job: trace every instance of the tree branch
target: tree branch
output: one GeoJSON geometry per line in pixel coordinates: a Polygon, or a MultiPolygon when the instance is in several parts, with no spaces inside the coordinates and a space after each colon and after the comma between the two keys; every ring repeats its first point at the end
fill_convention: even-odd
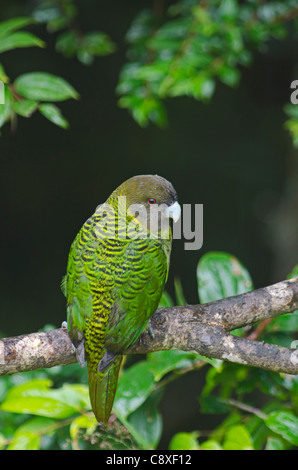
{"type": "MultiPolygon", "coordinates": [[[[290,374],[298,374],[298,355],[297,350],[235,336],[229,333],[234,329],[283,314],[292,312],[298,309],[298,277],[250,292],[205,304],[163,308],[158,309],[151,318],[151,334],[144,332],[136,343],[124,353],[146,353],[159,350],[177,349],[196,352],[205,356],[290,374]]],[[[9,338],[0,339],[0,375],[11,374],[24,371],[69,364],[76,362],[75,350],[65,329],[47,331],[9,338]]]]}

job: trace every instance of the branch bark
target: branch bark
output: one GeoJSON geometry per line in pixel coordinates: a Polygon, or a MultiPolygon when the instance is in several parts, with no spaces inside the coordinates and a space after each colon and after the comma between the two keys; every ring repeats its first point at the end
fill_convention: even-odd
{"type": "MultiPolygon", "coordinates": [[[[297,350],[235,336],[230,334],[232,330],[286,313],[291,313],[298,309],[298,277],[247,293],[205,304],[163,308],[158,309],[151,318],[151,333],[144,332],[136,343],[124,353],[146,353],[159,350],[177,349],[196,352],[202,355],[274,371],[292,374],[298,374],[298,354],[297,350]]],[[[71,342],[66,329],[60,329],[9,338],[0,339],[0,375],[11,374],[18,372],[69,364],[76,362],[75,350],[71,342]]]]}

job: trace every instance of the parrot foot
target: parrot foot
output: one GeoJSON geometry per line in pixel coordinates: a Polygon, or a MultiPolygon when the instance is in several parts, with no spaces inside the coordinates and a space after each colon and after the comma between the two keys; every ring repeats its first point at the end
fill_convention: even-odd
{"type": "MultiPolygon", "coordinates": [[[[82,368],[85,364],[85,355],[84,338],[82,334],[80,334],[78,340],[79,341],[72,345],[74,345],[76,350],[76,356],[78,361],[82,368]]],[[[68,325],[66,321],[63,321],[61,325],[61,328],[64,329],[68,329],[68,325]]]]}
{"type": "Polygon", "coordinates": [[[97,372],[102,372],[106,369],[113,363],[115,359],[118,355],[112,352],[108,351],[106,351],[104,355],[100,361],[97,367],[97,372]]]}
{"type": "Polygon", "coordinates": [[[85,352],[84,339],[82,339],[78,344],[76,348],[76,356],[79,363],[82,368],[84,368],[85,362],[85,352]]]}
{"type": "Polygon", "coordinates": [[[151,323],[151,318],[149,319],[148,328],[148,332],[152,340],[156,339],[155,338],[155,336],[151,323]]]}

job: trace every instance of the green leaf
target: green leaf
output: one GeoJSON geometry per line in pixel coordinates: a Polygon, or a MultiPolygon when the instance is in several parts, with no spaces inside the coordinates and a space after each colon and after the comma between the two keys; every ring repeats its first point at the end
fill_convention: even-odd
{"type": "Polygon", "coordinates": [[[184,294],[183,289],[181,282],[179,278],[175,278],[174,280],[174,284],[176,301],[176,305],[179,306],[179,305],[182,306],[187,304],[184,294]]]}
{"type": "Polygon", "coordinates": [[[61,53],[66,57],[71,57],[75,55],[78,49],[78,46],[76,37],[73,31],[66,31],[58,36],[56,43],[56,50],[61,53]]]}
{"type": "Polygon", "coordinates": [[[142,127],[144,127],[148,125],[151,120],[153,122],[162,128],[166,126],[167,122],[167,118],[165,110],[160,100],[151,97],[145,98],[143,96],[139,96],[135,93],[132,95],[122,96],[118,102],[119,106],[123,108],[128,108],[136,122],[142,127]]]}
{"type": "Polygon", "coordinates": [[[4,104],[0,104],[0,128],[10,119],[12,112],[12,98],[11,93],[8,87],[9,86],[4,85],[4,97],[5,101],[4,104]]]}
{"type": "Polygon", "coordinates": [[[9,78],[6,74],[6,73],[2,64],[0,62],[0,81],[4,82],[2,83],[7,83],[9,82],[9,78]]]}
{"type": "Polygon", "coordinates": [[[297,119],[290,119],[285,122],[285,128],[288,129],[292,136],[294,146],[297,147],[298,147],[298,123],[297,119]]]}
{"type": "Polygon", "coordinates": [[[171,440],[169,446],[169,450],[197,450],[199,449],[199,445],[197,439],[198,434],[196,432],[188,433],[184,432],[180,432],[180,433],[175,434],[171,440]]]}
{"type": "Polygon", "coordinates": [[[109,36],[104,33],[98,31],[94,31],[86,34],[83,39],[82,46],[84,50],[93,55],[104,56],[113,53],[116,49],[116,45],[110,40],[109,36]]]}
{"type": "Polygon", "coordinates": [[[89,395],[89,389],[87,385],[81,384],[64,384],[61,388],[57,389],[52,389],[50,395],[52,397],[60,401],[69,405],[78,411],[83,410],[90,410],[91,408],[90,400],[89,395]]]}
{"type": "Polygon", "coordinates": [[[151,393],[155,383],[153,374],[151,371],[151,364],[146,361],[142,361],[128,368],[120,378],[116,394],[114,405],[114,409],[123,416],[126,417],[140,406],[141,406],[151,393]]]}
{"type": "Polygon", "coordinates": [[[48,390],[51,385],[52,385],[52,381],[51,380],[46,378],[47,379],[34,379],[30,381],[17,385],[10,389],[6,397],[7,398],[23,396],[26,396],[27,391],[29,391],[29,395],[31,390],[44,391],[48,390]]]}
{"type": "Polygon", "coordinates": [[[233,87],[237,85],[239,82],[240,78],[240,74],[239,70],[235,67],[231,67],[226,65],[223,65],[223,66],[219,68],[217,72],[222,82],[229,86],[233,87]]]}
{"type": "Polygon", "coordinates": [[[203,72],[197,73],[197,75],[186,78],[182,78],[172,79],[169,86],[167,83],[169,81],[168,77],[162,82],[160,86],[159,93],[164,97],[168,95],[173,97],[178,96],[187,95],[192,96],[196,99],[208,100],[214,92],[215,88],[215,84],[214,80],[203,72]]]}
{"type": "Polygon", "coordinates": [[[169,307],[174,306],[174,303],[170,295],[165,291],[164,291],[160,300],[159,304],[159,308],[165,307],[169,307]]]}
{"type": "Polygon", "coordinates": [[[253,449],[253,446],[251,438],[247,430],[244,426],[240,425],[236,425],[228,428],[226,433],[225,438],[223,445],[223,450],[249,450],[253,449]]]}
{"type": "Polygon", "coordinates": [[[182,368],[191,367],[193,363],[198,361],[208,359],[195,353],[188,352],[177,350],[170,350],[168,351],[158,351],[151,353],[147,354],[147,360],[151,371],[154,375],[155,381],[159,381],[164,375],[173,370],[181,369],[182,368]]]}
{"type": "Polygon", "coordinates": [[[147,81],[158,81],[164,78],[165,74],[168,70],[168,66],[166,62],[160,63],[159,62],[155,64],[148,64],[141,66],[135,70],[135,74],[134,74],[136,79],[147,81]]]}
{"type": "Polygon", "coordinates": [[[19,427],[16,431],[17,432],[21,432],[28,431],[33,433],[40,434],[44,432],[49,429],[51,429],[54,423],[56,423],[56,420],[48,418],[42,417],[34,417],[27,421],[19,427]]]}
{"type": "Polygon", "coordinates": [[[222,448],[220,444],[215,440],[211,439],[204,442],[200,445],[200,449],[207,450],[222,450],[222,448]]]}
{"type": "Polygon", "coordinates": [[[266,445],[265,450],[284,450],[285,448],[284,441],[281,439],[272,437],[268,437],[268,439],[266,445]]]}
{"type": "Polygon", "coordinates": [[[222,398],[210,395],[204,396],[203,395],[199,397],[199,399],[201,412],[205,414],[227,414],[229,411],[229,407],[222,399],[222,398]]]}
{"type": "Polygon", "coordinates": [[[298,263],[293,269],[289,275],[288,274],[287,279],[290,279],[295,277],[298,276],[298,263]]]}
{"type": "Polygon", "coordinates": [[[216,300],[250,291],[253,289],[253,284],[250,275],[246,269],[235,256],[222,252],[209,252],[201,257],[197,267],[197,271],[198,291],[201,303],[211,302],[216,300]]]}
{"type": "Polygon", "coordinates": [[[52,425],[56,422],[53,419],[40,417],[36,417],[28,421],[19,427],[14,434],[13,439],[8,446],[8,450],[36,450],[40,448],[40,442],[42,434],[46,433],[47,429],[51,429],[52,425]]]}
{"type": "Polygon", "coordinates": [[[22,28],[28,25],[33,23],[32,19],[28,17],[17,17],[5,21],[0,23],[0,42],[1,40],[1,36],[3,36],[7,34],[22,28]]]}
{"type": "Polygon", "coordinates": [[[32,13],[33,18],[38,22],[43,23],[47,23],[47,30],[51,33],[55,32],[59,30],[64,29],[68,27],[70,22],[74,19],[77,14],[77,10],[75,6],[68,0],[63,2],[63,9],[61,9],[57,3],[51,1],[36,2],[35,7],[32,13]]]}
{"type": "Polygon", "coordinates": [[[270,323],[267,328],[267,331],[282,331],[292,333],[298,331],[298,310],[296,310],[296,311],[290,314],[285,314],[279,317],[274,318],[270,323]]]}
{"type": "Polygon", "coordinates": [[[109,36],[104,33],[98,31],[90,32],[78,39],[76,35],[72,31],[68,31],[61,34],[56,41],[56,50],[62,53],[64,56],[69,57],[76,55],[80,61],[87,65],[93,62],[94,56],[104,56],[113,53],[116,49],[116,45],[110,40],[109,36]]]}
{"type": "Polygon", "coordinates": [[[76,413],[77,410],[58,400],[57,400],[50,397],[34,396],[35,395],[23,397],[6,399],[3,403],[1,407],[4,411],[7,411],[15,413],[31,414],[48,417],[53,417],[59,419],[63,419],[71,416],[76,413]]]}
{"type": "Polygon", "coordinates": [[[64,118],[60,110],[57,106],[54,105],[49,103],[46,103],[39,106],[39,110],[44,117],[45,117],[53,123],[60,127],[64,129],[68,129],[69,125],[68,121],[64,118]]]}
{"type": "Polygon", "coordinates": [[[90,409],[88,393],[88,388],[83,385],[65,385],[59,389],[50,389],[51,381],[47,380],[34,380],[13,388],[9,391],[1,406],[2,410],[16,413],[31,414],[60,419],[66,418],[71,416],[83,409],[90,409]]]}
{"type": "Polygon", "coordinates": [[[82,415],[84,416],[79,416],[72,421],[70,427],[70,435],[72,439],[76,439],[81,429],[84,429],[87,435],[91,435],[94,431],[98,425],[97,421],[94,416],[90,416],[82,415]]]}
{"type": "Polygon", "coordinates": [[[38,450],[40,446],[40,436],[30,432],[22,432],[24,433],[19,433],[15,435],[13,440],[9,445],[6,450],[38,450]]]}
{"type": "Polygon", "coordinates": [[[260,369],[258,369],[255,371],[255,375],[259,383],[259,386],[262,391],[268,395],[273,395],[271,396],[277,397],[284,400],[287,398],[287,393],[285,389],[285,385],[284,378],[280,375],[273,372],[260,369]]]}
{"type": "Polygon", "coordinates": [[[298,120],[298,109],[297,105],[292,104],[288,104],[284,106],[284,111],[291,117],[297,120],[298,120]]]}
{"type": "Polygon", "coordinates": [[[5,446],[7,441],[5,436],[4,435],[0,433],[0,450],[2,450],[5,446]]]}
{"type": "Polygon", "coordinates": [[[286,375],[284,378],[284,385],[286,389],[292,391],[295,399],[296,398],[298,397],[298,375],[286,375]]]}
{"type": "Polygon", "coordinates": [[[130,424],[142,439],[144,441],[147,443],[147,448],[156,448],[161,436],[162,430],[162,418],[157,408],[157,406],[161,398],[162,394],[160,390],[159,391],[151,394],[144,403],[131,414],[129,415],[128,420],[130,424]]]}
{"type": "Polygon", "coordinates": [[[24,99],[25,100],[18,101],[14,100],[13,104],[13,108],[16,113],[24,117],[29,117],[34,113],[37,108],[38,104],[38,102],[32,100],[28,100],[24,99]]]}
{"type": "Polygon", "coordinates": [[[45,43],[40,39],[36,36],[28,32],[17,32],[13,33],[6,37],[0,37],[0,53],[14,49],[19,48],[31,47],[36,46],[41,47],[45,47],[45,43]]]}
{"type": "Polygon", "coordinates": [[[295,446],[298,446],[298,417],[294,415],[291,411],[278,410],[270,413],[264,421],[268,428],[277,434],[281,435],[283,438],[295,446]]]}
{"type": "Polygon", "coordinates": [[[21,95],[29,99],[39,101],[63,101],[71,98],[78,99],[79,95],[73,87],[65,80],[55,75],[42,72],[31,72],[33,73],[24,74],[18,77],[15,82],[15,90],[21,95]]]}
{"type": "Polygon", "coordinates": [[[210,14],[210,12],[205,8],[201,6],[196,6],[192,8],[192,14],[197,22],[201,25],[209,25],[212,21],[210,14]]]}

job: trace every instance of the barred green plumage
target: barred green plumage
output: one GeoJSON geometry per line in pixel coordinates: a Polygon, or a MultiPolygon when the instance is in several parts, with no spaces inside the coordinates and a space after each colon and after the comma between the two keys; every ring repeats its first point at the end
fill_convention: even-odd
{"type": "Polygon", "coordinates": [[[85,354],[87,360],[90,397],[93,410],[98,421],[107,424],[113,403],[123,352],[139,337],[158,305],[168,274],[172,237],[170,229],[162,225],[172,214],[174,208],[174,217],[179,217],[180,211],[175,190],[167,180],[156,175],[142,175],[131,178],[118,187],[85,223],[72,244],[69,255],[66,278],[63,283],[67,301],[68,330],[73,343],[76,347],[79,363],[84,364],[85,354]],[[154,216],[151,206],[156,203],[160,209],[154,216]],[[154,219],[157,225],[153,227],[149,225],[154,219]],[[143,209],[143,218],[140,214],[143,209]]]}

